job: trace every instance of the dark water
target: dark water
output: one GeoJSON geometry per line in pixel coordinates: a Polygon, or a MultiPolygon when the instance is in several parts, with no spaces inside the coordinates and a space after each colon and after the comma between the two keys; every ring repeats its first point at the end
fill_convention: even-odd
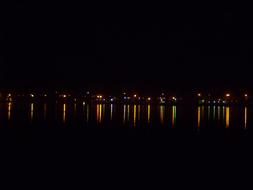
{"type": "MultiPolygon", "coordinates": [[[[216,106],[195,106],[180,105],[176,106],[150,105],[123,105],[97,104],[91,105],[80,103],[50,103],[13,103],[0,103],[0,143],[1,157],[6,159],[0,163],[7,164],[7,172],[13,167],[15,171],[10,174],[18,174],[19,178],[23,175],[23,171],[27,171],[41,175],[45,171],[55,182],[56,176],[60,179],[59,184],[63,183],[62,179],[70,179],[73,174],[75,179],[85,173],[92,178],[98,179],[113,178],[113,183],[124,180],[129,181],[128,172],[132,178],[139,182],[141,177],[152,181],[159,175],[159,180],[166,176],[171,175],[164,181],[175,178],[181,181],[186,179],[193,183],[197,180],[203,182],[208,179],[213,182],[214,178],[224,179],[229,176],[235,177],[250,169],[252,147],[253,107],[235,106],[230,107],[216,106]],[[113,177],[109,177],[110,172],[114,173],[113,177]],[[15,173],[19,167],[21,172],[15,173]],[[240,170],[235,174],[234,172],[240,170]]],[[[184,183],[179,182],[177,186],[184,183]]],[[[82,181],[88,178],[81,178],[82,181]]]]}
{"type": "Polygon", "coordinates": [[[22,142],[27,140],[37,140],[43,142],[43,137],[50,137],[53,142],[57,141],[58,135],[64,134],[64,138],[73,138],[73,140],[84,140],[88,133],[90,138],[94,135],[94,139],[98,136],[103,139],[109,138],[142,138],[149,141],[153,138],[160,140],[170,141],[171,139],[180,140],[183,144],[185,139],[194,141],[199,138],[203,140],[209,139],[210,143],[218,141],[232,143],[242,143],[249,137],[252,126],[252,107],[238,106],[194,106],[180,105],[174,106],[170,105],[141,105],[99,104],[71,103],[56,102],[55,104],[33,102],[14,102],[10,103],[0,103],[0,128],[2,134],[7,133],[12,136],[14,141],[19,139],[22,142]]]}

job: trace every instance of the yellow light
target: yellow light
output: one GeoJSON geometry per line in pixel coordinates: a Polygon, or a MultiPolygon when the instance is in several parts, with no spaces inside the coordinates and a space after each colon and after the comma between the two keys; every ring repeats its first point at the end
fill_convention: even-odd
{"type": "Polygon", "coordinates": [[[63,107],[63,123],[67,122],[66,121],[66,104],[64,102],[63,107]]]}
{"type": "Polygon", "coordinates": [[[148,123],[150,123],[150,105],[148,105],[148,123]]]}
{"type": "Polygon", "coordinates": [[[200,128],[201,116],[201,109],[199,105],[198,109],[197,120],[197,127],[200,128]]]}
{"type": "Polygon", "coordinates": [[[134,114],[133,119],[134,117],[133,121],[134,119],[134,126],[136,126],[136,105],[134,105],[134,114]]]}
{"type": "Polygon", "coordinates": [[[226,120],[226,128],[229,128],[230,117],[230,113],[228,112],[230,112],[230,108],[228,107],[226,107],[226,118],[225,116],[226,120]]]}
{"type": "Polygon", "coordinates": [[[152,100],[150,99],[152,98],[148,97],[148,101],[152,100]]]}
{"type": "Polygon", "coordinates": [[[8,103],[8,120],[10,120],[11,116],[11,109],[12,103],[8,103]]]}

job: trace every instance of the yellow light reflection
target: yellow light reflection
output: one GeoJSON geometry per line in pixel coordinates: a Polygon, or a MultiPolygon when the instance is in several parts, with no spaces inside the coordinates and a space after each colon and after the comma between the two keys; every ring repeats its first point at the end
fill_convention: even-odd
{"type": "Polygon", "coordinates": [[[11,118],[11,114],[12,104],[10,101],[8,104],[8,120],[12,119],[11,118]]]}
{"type": "Polygon", "coordinates": [[[148,123],[150,123],[150,105],[148,105],[148,123]]]}
{"type": "Polygon", "coordinates": [[[176,106],[172,106],[172,127],[176,126],[175,125],[176,119],[176,114],[177,110],[176,112],[176,106]]]}
{"type": "Polygon", "coordinates": [[[99,107],[99,123],[101,123],[102,117],[102,104],[100,104],[99,107]]]}
{"type": "Polygon", "coordinates": [[[244,127],[246,130],[247,126],[247,107],[245,107],[244,112],[244,127]]]}
{"type": "Polygon", "coordinates": [[[230,128],[229,127],[230,122],[229,124],[230,121],[230,108],[228,107],[226,107],[226,128],[230,128]]]}
{"type": "Polygon", "coordinates": [[[201,114],[201,109],[199,105],[198,107],[198,111],[197,116],[198,114],[197,118],[198,126],[197,124],[198,128],[200,128],[201,114]]]}
{"type": "Polygon", "coordinates": [[[136,126],[136,105],[134,105],[134,110],[133,114],[135,115],[133,115],[134,121],[134,126],[136,126]]]}
{"type": "Polygon", "coordinates": [[[164,109],[165,109],[164,105],[160,105],[160,120],[161,124],[164,124],[164,109]]]}
{"type": "Polygon", "coordinates": [[[127,105],[127,121],[129,121],[130,117],[130,105],[127,105]]]}
{"type": "Polygon", "coordinates": [[[97,115],[96,113],[97,117],[97,122],[100,123],[101,123],[102,119],[102,104],[97,104],[97,111],[96,109],[97,115]]]}
{"type": "Polygon", "coordinates": [[[112,120],[113,114],[113,104],[111,104],[110,107],[110,120],[112,120]]]}
{"type": "Polygon", "coordinates": [[[123,108],[123,123],[127,122],[126,121],[126,105],[124,105],[123,108]]]}
{"type": "Polygon", "coordinates": [[[34,103],[31,103],[30,108],[30,114],[31,120],[33,120],[34,114],[34,103]]]}
{"type": "Polygon", "coordinates": [[[63,123],[67,122],[66,121],[66,103],[64,103],[63,106],[63,123]]]}

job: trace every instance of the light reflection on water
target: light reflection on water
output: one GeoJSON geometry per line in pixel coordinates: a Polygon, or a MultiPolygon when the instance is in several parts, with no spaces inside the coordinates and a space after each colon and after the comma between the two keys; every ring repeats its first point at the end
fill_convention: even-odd
{"type": "Polygon", "coordinates": [[[134,105],[134,114],[133,119],[134,117],[133,121],[134,119],[134,126],[136,126],[136,105],[134,105]]]}
{"type": "MultiPolygon", "coordinates": [[[[170,105],[155,105],[149,104],[145,105],[133,104],[135,105],[123,104],[124,105],[116,104],[88,104],[81,102],[80,105],[76,103],[65,102],[57,104],[56,115],[55,120],[65,125],[71,125],[71,122],[77,121],[81,124],[102,125],[111,126],[113,122],[116,126],[132,126],[136,127],[141,126],[149,126],[153,127],[160,126],[164,126],[173,128],[177,128],[183,125],[192,125],[201,129],[210,126],[217,127],[230,128],[237,127],[239,124],[241,128],[246,129],[250,127],[249,117],[251,109],[248,107],[233,108],[226,106],[198,106],[194,109],[195,111],[191,115],[193,108],[187,108],[182,106],[170,105]],[[188,121],[192,121],[192,123],[188,123],[188,121]]],[[[0,123],[4,120],[11,122],[15,122],[17,118],[22,118],[22,116],[18,117],[18,115],[22,115],[22,113],[29,113],[29,117],[25,116],[32,123],[37,120],[46,121],[54,117],[50,117],[53,112],[51,107],[46,103],[39,104],[35,102],[29,103],[24,106],[16,105],[18,104],[10,102],[8,103],[1,103],[0,108],[0,123]]]]}
{"type": "Polygon", "coordinates": [[[8,120],[12,119],[11,118],[11,114],[12,104],[10,101],[8,104],[8,120]]]}
{"type": "Polygon", "coordinates": [[[226,107],[226,128],[229,128],[230,122],[230,108],[228,107],[226,107]]]}
{"type": "Polygon", "coordinates": [[[66,103],[64,103],[63,106],[63,123],[67,122],[66,121],[66,103]]]}
{"type": "Polygon", "coordinates": [[[201,120],[201,110],[200,106],[198,106],[197,119],[197,124],[198,128],[200,128],[201,120]]]}
{"type": "Polygon", "coordinates": [[[176,120],[176,115],[177,109],[176,111],[176,106],[172,106],[172,127],[174,128],[176,120]]]}
{"type": "Polygon", "coordinates": [[[150,123],[150,108],[151,110],[150,106],[149,104],[147,110],[148,108],[148,114],[147,119],[148,117],[148,123],[150,123]]]}
{"type": "Polygon", "coordinates": [[[164,124],[164,118],[165,112],[164,109],[165,111],[165,106],[164,105],[160,105],[160,120],[161,124],[164,124]]]}
{"type": "Polygon", "coordinates": [[[30,106],[30,117],[31,121],[33,121],[34,115],[34,103],[31,103],[30,106]]]}

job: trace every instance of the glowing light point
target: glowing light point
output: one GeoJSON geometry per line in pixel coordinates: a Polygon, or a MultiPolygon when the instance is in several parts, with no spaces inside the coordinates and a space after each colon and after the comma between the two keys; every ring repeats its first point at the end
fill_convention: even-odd
{"type": "Polygon", "coordinates": [[[34,97],[34,94],[30,94],[30,97],[34,97]]]}
{"type": "Polygon", "coordinates": [[[199,97],[201,97],[201,94],[199,93],[196,95],[199,97]]]}
{"type": "Polygon", "coordinates": [[[226,95],[226,97],[230,97],[231,96],[228,92],[226,95]]]}
{"type": "Polygon", "coordinates": [[[138,97],[136,96],[138,95],[134,94],[134,98],[138,97]]]}
{"type": "Polygon", "coordinates": [[[152,98],[148,97],[148,101],[152,100],[150,99],[152,98]]]}

